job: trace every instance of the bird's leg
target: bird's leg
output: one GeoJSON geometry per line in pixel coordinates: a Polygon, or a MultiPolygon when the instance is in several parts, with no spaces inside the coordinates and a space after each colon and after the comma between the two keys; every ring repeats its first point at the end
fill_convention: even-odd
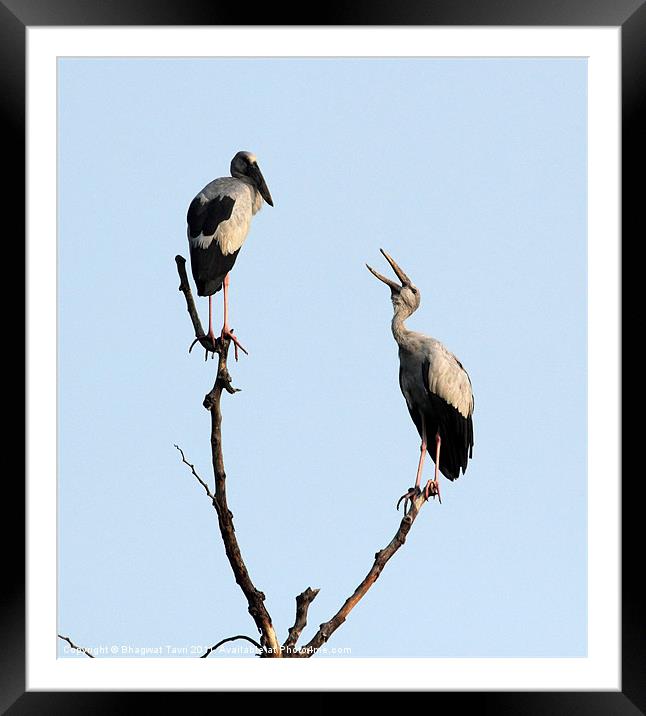
{"type": "Polygon", "coordinates": [[[404,511],[406,511],[406,503],[414,498],[420,492],[420,484],[427,447],[426,432],[426,428],[424,419],[422,415],[422,439],[420,449],[420,455],[417,472],[416,481],[414,488],[410,488],[405,494],[400,497],[397,503],[397,510],[401,501],[404,500],[404,511]]]}
{"type": "Polygon", "coordinates": [[[213,330],[212,319],[212,295],[209,295],[209,328],[208,337],[211,338],[214,349],[216,344],[216,338],[213,330]]]}
{"type": "Polygon", "coordinates": [[[439,484],[439,470],[440,458],[441,438],[438,430],[436,434],[436,448],[435,471],[434,480],[429,480],[426,485],[425,490],[425,497],[428,501],[429,496],[437,496],[441,505],[441,498],[439,484]]]}
{"type": "Polygon", "coordinates": [[[422,439],[420,449],[420,457],[418,465],[415,487],[416,491],[419,489],[426,452],[427,448],[426,435],[426,431],[425,422],[422,417],[422,439]]]}
{"type": "Polygon", "coordinates": [[[228,339],[232,340],[234,344],[235,360],[238,361],[238,349],[242,350],[245,354],[248,354],[247,350],[242,346],[233,334],[233,329],[230,328],[228,324],[228,296],[229,276],[228,272],[224,279],[223,284],[224,319],[224,322],[221,334],[222,340],[228,339]]]}

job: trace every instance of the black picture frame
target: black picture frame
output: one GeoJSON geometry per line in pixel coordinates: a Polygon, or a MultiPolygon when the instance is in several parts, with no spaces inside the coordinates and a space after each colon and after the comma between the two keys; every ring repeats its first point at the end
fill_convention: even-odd
{"type": "MultiPolygon", "coordinates": [[[[637,225],[638,193],[642,193],[643,182],[632,179],[640,176],[645,119],[642,104],[646,74],[646,0],[561,0],[558,4],[524,0],[430,0],[406,4],[377,1],[321,6],[310,12],[281,8],[269,3],[253,9],[254,25],[402,25],[621,26],[622,54],[622,231],[631,233],[637,225]]],[[[202,0],[21,0],[0,0],[0,71],[5,187],[2,198],[7,245],[20,246],[15,237],[25,234],[25,44],[27,26],[140,25],[248,25],[249,6],[202,0]]],[[[646,671],[643,606],[638,584],[643,558],[638,552],[642,540],[637,512],[642,507],[637,495],[639,479],[622,484],[622,690],[617,692],[469,692],[428,694],[437,709],[437,699],[451,698],[451,707],[471,708],[485,714],[636,714],[646,712],[646,671]]],[[[147,705],[154,692],[25,692],[25,551],[17,548],[24,533],[5,517],[3,598],[1,619],[3,647],[0,658],[0,710],[12,714],[49,713],[113,713],[147,705]]],[[[4,488],[5,514],[24,515],[24,485],[6,470],[4,488]]],[[[181,706],[176,693],[161,694],[168,709],[175,703],[185,711],[187,692],[180,692],[181,706]]],[[[11,420],[17,422],[14,407],[10,410],[11,420]]]]}

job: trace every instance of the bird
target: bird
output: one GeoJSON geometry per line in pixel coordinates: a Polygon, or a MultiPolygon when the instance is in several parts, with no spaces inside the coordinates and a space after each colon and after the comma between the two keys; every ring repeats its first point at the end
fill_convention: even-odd
{"type": "Polygon", "coordinates": [[[425,500],[437,496],[440,503],[439,471],[452,482],[467,470],[468,459],[472,458],[474,441],[473,423],[474,397],[470,377],[460,361],[438,339],[405,328],[404,321],[419,308],[421,300],[420,291],[389,254],[379,249],[395,273],[401,285],[385,277],[366,264],[371,273],[390,288],[394,313],[391,325],[393,336],[399,347],[399,384],[411,418],[421,438],[420,454],[415,485],[399,498],[397,508],[403,499],[406,512],[406,503],[421,494],[420,484],[425,456],[428,451],[435,464],[434,479],[427,482],[424,491],[425,500]]]}
{"type": "Polygon", "coordinates": [[[199,296],[209,298],[209,336],[215,349],[216,338],[213,330],[212,315],[212,296],[223,288],[224,315],[221,339],[233,340],[235,351],[235,359],[238,360],[238,348],[247,353],[233,333],[228,322],[228,297],[229,275],[249,231],[252,218],[261,208],[264,201],[273,207],[273,200],[255,156],[251,151],[238,151],[230,163],[230,177],[220,177],[207,184],[192,200],[187,211],[187,235],[189,244],[191,267],[199,296]]]}

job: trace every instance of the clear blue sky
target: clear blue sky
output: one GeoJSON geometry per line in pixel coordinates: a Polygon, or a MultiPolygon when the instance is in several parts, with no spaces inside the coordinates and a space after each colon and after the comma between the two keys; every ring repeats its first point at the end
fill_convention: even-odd
{"type": "MultiPolygon", "coordinates": [[[[187,350],[193,335],[176,274],[174,254],[188,256],[184,221],[189,201],[209,180],[228,173],[230,158],[240,148],[255,151],[275,202],[257,215],[231,277],[231,324],[251,355],[229,366],[241,394],[223,397],[223,433],[229,497],[243,554],[283,639],[293,620],[295,596],[307,586],[320,587],[304,638],[333,614],[358,583],[397,528],[396,500],[414,481],[420,443],[399,390],[397,348],[390,332],[390,292],[365,270],[365,261],[387,274],[379,246],[390,252],[419,287],[423,304],[407,325],[441,339],[468,368],[475,391],[475,448],[466,476],[443,484],[443,504],[430,503],[373,589],[327,645],[360,657],[584,657],[587,649],[586,560],[586,61],[574,59],[306,59],[234,60],[60,59],[59,64],[59,630],[83,645],[206,647],[231,634],[256,632],[225,557],[213,508],[172,445],[178,443],[210,484],[209,416],[200,403],[213,382],[215,363],[187,350]]],[[[220,293],[213,304],[220,322],[220,293]]],[[[207,300],[198,301],[205,322],[207,300]]]]}

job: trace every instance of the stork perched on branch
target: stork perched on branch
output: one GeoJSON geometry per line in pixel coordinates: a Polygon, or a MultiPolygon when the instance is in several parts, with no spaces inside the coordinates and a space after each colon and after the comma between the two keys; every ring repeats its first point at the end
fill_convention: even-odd
{"type": "Polygon", "coordinates": [[[385,277],[367,265],[373,275],[390,287],[393,306],[392,333],[399,347],[400,372],[399,381],[410,415],[421,437],[420,455],[415,486],[402,495],[396,506],[403,500],[405,511],[407,501],[420,494],[420,482],[427,449],[435,463],[435,476],[425,484],[425,498],[436,494],[441,503],[438,471],[453,481],[466,471],[468,459],[472,457],[474,400],[470,378],[459,360],[437,339],[407,329],[403,323],[420,305],[420,293],[406,274],[384,250],[379,249],[394,271],[401,285],[385,277]]]}
{"type": "Polygon", "coordinates": [[[273,207],[273,200],[253,153],[241,150],[233,157],[230,168],[231,177],[221,177],[207,184],[192,200],[187,213],[187,230],[192,271],[199,296],[209,296],[209,336],[215,348],[215,336],[212,323],[212,295],[224,287],[224,316],[221,339],[230,338],[234,343],[236,361],[238,357],[238,348],[247,353],[238,341],[228,323],[228,297],[229,273],[247,236],[252,218],[260,209],[264,200],[273,207]]]}

